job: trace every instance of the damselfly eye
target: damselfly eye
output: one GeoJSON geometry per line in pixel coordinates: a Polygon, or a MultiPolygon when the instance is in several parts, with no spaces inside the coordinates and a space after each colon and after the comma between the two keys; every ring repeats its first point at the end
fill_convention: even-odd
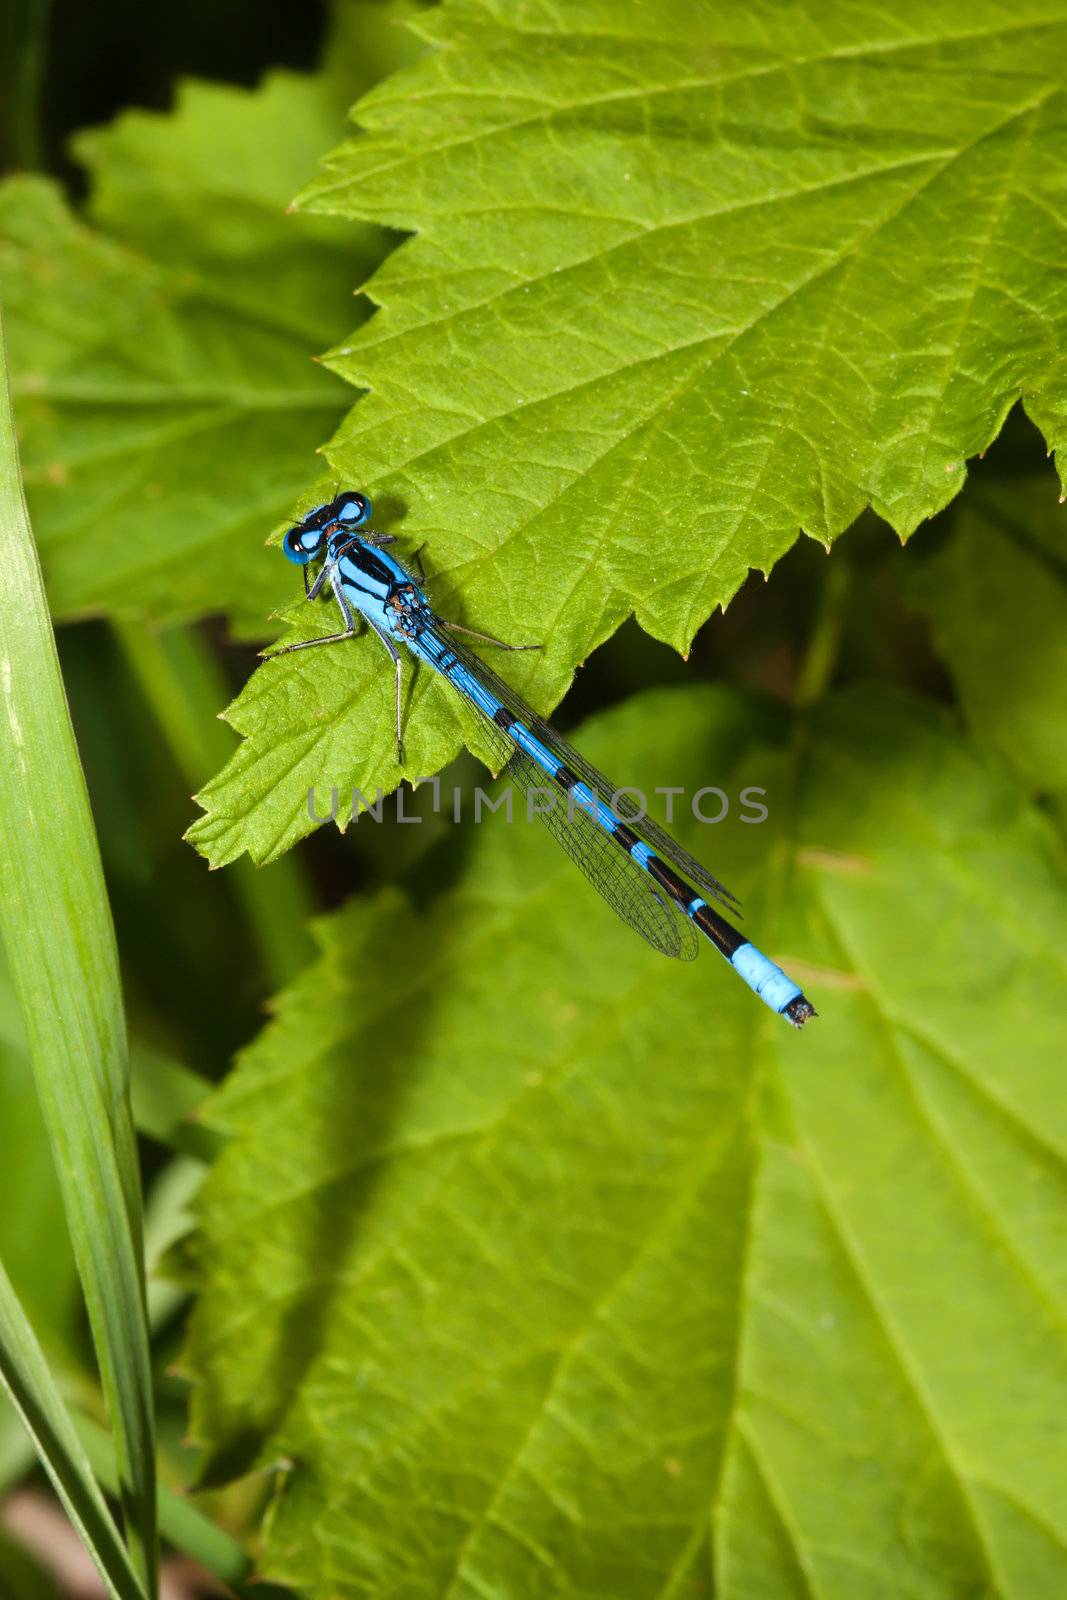
{"type": "Polygon", "coordinates": [[[320,554],[323,542],[323,533],[319,528],[309,527],[306,522],[290,528],[285,535],[283,542],[283,550],[287,559],[297,565],[306,565],[320,554]]]}
{"type": "Polygon", "coordinates": [[[372,503],[368,497],[356,491],[345,491],[333,503],[334,517],[347,527],[352,528],[361,526],[368,522],[372,514],[372,503]]]}

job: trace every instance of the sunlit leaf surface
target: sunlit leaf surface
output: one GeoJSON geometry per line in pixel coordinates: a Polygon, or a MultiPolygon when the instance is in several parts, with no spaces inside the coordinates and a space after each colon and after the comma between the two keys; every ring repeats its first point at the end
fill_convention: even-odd
{"type": "Polygon", "coordinates": [[[766,1012],[711,952],[688,967],[662,960],[613,920],[541,829],[497,820],[476,830],[459,887],[417,910],[396,896],[354,905],[320,924],[321,959],[290,991],[215,1103],[213,1118],[232,1137],[204,1192],[199,1249],[201,1291],[186,1359],[197,1384],[194,1422],[215,1476],[280,1462],[263,1566],[310,1596],[407,1600],[720,1596],[725,1600],[1056,1595],[1067,1586],[1067,1446],[1051,1400],[1067,1383],[1063,1243],[1067,1217],[1061,1006],[1066,914],[1046,823],[933,712],[866,692],[829,702],[803,730],[720,691],[640,696],[584,732],[582,746],[636,783],[766,787],[767,823],[679,828],[745,900],[746,928],[803,979],[821,1014],[800,1036],[766,1012]]]}

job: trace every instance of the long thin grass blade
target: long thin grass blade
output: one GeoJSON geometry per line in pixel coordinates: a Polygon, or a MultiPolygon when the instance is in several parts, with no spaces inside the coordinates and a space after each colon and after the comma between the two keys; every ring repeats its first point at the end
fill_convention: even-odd
{"type": "Polygon", "coordinates": [[[129,1104],[127,1047],[114,934],[88,799],[67,706],[36,551],[24,503],[0,329],[0,818],[0,926],[63,1194],[114,1436],[126,1537],[134,1568],[148,1594],[155,1594],[156,1558],[154,1428],[143,1266],[141,1202],[136,1146],[129,1104]]]}
{"type": "MultiPolygon", "coordinates": [[[[164,1539],[177,1550],[197,1561],[236,1594],[253,1593],[269,1599],[270,1587],[253,1581],[252,1559],[234,1538],[208,1518],[191,1500],[161,1485],[159,1491],[159,1524],[164,1539]]],[[[113,1489],[113,1469],[107,1435],[95,1422],[79,1414],[74,1421],[79,1437],[105,1489],[113,1489]]]]}
{"type": "Polygon", "coordinates": [[[45,1469],[71,1521],[93,1559],[112,1600],[145,1600],[145,1592],[138,1580],[94,1476],[89,1460],[48,1368],[47,1362],[4,1270],[0,1264],[0,1381],[20,1414],[45,1469]]]}

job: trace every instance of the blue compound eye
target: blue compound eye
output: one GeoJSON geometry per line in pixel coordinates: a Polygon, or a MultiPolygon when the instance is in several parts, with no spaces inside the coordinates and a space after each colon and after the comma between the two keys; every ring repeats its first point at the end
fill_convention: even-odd
{"type": "Polygon", "coordinates": [[[306,565],[320,554],[323,541],[323,535],[320,529],[308,526],[306,522],[289,529],[283,539],[283,550],[287,560],[298,565],[306,565]]]}
{"type": "Polygon", "coordinates": [[[367,496],[355,491],[346,491],[333,502],[334,516],[348,528],[355,528],[363,525],[369,521],[373,511],[372,502],[367,496]]]}

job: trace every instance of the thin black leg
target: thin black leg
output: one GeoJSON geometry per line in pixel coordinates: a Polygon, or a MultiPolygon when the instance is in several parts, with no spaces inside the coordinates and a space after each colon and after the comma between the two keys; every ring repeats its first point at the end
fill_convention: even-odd
{"type": "Polygon", "coordinates": [[[420,583],[425,584],[426,580],[426,575],[422,559],[422,553],[426,546],[426,540],[410,555],[410,560],[415,570],[420,583]]]}
{"type": "MultiPolygon", "coordinates": [[[[328,643],[337,642],[353,637],[358,632],[358,621],[342,592],[335,588],[334,592],[344,621],[346,625],[343,631],[286,646],[276,650],[258,652],[262,659],[270,659],[279,655],[328,643]]],[[[317,598],[330,572],[329,566],[324,566],[311,588],[307,590],[307,599],[312,600],[317,598]]],[[[305,587],[307,588],[305,567],[305,587]]]]}
{"type": "Polygon", "coordinates": [[[396,684],[395,714],[398,765],[402,767],[405,763],[405,759],[402,732],[402,659],[398,653],[395,662],[396,684]]]}
{"type": "MultiPolygon", "coordinates": [[[[303,568],[305,583],[305,588],[307,599],[313,601],[317,599],[323,588],[329,574],[329,569],[325,564],[309,588],[307,578],[307,567],[303,568]]],[[[350,615],[345,620],[351,621],[350,615]]]]}
{"type": "Polygon", "coordinates": [[[263,659],[271,659],[280,655],[334,642],[338,642],[354,637],[358,628],[354,625],[346,630],[289,645],[276,650],[258,652],[263,659]]]}
{"type": "Polygon", "coordinates": [[[514,652],[518,652],[544,649],[543,645],[539,643],[518,645],[510,644],[453,622],[438,619],[441,626],[450,631],[458,632],[498,648],[514,652]]]}
{"type": "Polygon", "coordinates": [[[381,640],[394,663],[396,687],[395,709],[398,764],[404,766],[404,750],[402,734],[402,657],[390,637],[372,621],[368,618],[369,625],[381,640]]]}

